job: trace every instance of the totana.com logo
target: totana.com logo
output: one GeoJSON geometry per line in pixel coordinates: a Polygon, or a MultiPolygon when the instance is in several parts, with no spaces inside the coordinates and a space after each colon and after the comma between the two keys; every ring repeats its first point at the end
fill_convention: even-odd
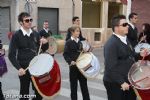
{"type": "Polygon", "coordinates": [[[11,89],[11,90],[4,91],[3,95],[4,93],[4,98],[7,100],[19,100],[21,98],[28,98],[30,100],[31,100],[31,99],[36,97],[36,95],[20,95],[18,90],[15,90],[11,89]]]}

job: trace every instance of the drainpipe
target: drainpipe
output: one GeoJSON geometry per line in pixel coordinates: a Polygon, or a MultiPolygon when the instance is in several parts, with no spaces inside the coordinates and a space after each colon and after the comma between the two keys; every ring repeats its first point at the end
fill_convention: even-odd
{"type": "Polygon", "coordinates": [[[72,14],[73,18],[75,14],[75,4],[74,0],[72,0],[72,14]]]}
{"type": "Polygon", "coordinates": [[[127,0],[127,11],[126,18],[128,19],[128,23],[129,21],[128,17],[131,12],[131,7],[132,1],[131,0],[127,0]]]}

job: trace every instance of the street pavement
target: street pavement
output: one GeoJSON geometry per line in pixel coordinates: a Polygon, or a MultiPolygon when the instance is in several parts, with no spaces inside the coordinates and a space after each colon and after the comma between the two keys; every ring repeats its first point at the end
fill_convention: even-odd
{"type": "MultiPolygon", "coordinates": [[[[103,47],[101,47],[93,50],[93,52],[98,58],[100,62],[101,68],[101,72],[98,76],[97,79],[89,80],[88,79],[88,84],[91,100],[107,100],[106,91],[103,85],[102,79],[103,75],[104,62],[103,55],[103,47]]],[[[6,73],[1,79],[0,77],[0,81],[2,81],[2,86],[4,94],[6,98],[6,100],[17,100],[19,99],[13,98],[9,98],[10,95],[18,95],[19,93],[19,88],[20,86],[18,77],[17,72],[17,70],[13,67],[8,59],[7,55],[7,51],[6,54],[5,58],[7,63],[8,69],[8,73],[6,73]]],[[[61,90],[58,96],[54,97],[53,100],[70,100],[70,91],[69,74],[69,70],[68,66],[63,57],[62,54],[57,54],[56,53],[55,58],[59,65],[61,72],[62,83],[61,90]]],[[[78,84],[78,100],[83,100],[82,98],[81,89],[80,91],[80,87],[78,84]]],[[[32,88],[30,88],[30,89],[30,93],[32,96],[33,92],[32,88]]],[[[4,48],[8,49],[7,46],[4,48]]],[[[46,100],[45,98],[44,100],[46,100]]]]}

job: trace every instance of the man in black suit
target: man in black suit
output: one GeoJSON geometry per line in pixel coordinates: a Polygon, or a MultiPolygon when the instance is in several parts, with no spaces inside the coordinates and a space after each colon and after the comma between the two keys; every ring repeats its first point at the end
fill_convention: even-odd
{"type": "MultiPolygon", "coordinates": [[[[76,25],[80,26],[80,21],[79,17],[76,16],[72,18],[72,22],[75,26],[76,25]]],[[[71,38],[71,29],[69,28],[67,32],[66,39],[66,41],[71,38]]],[[[82,35],[81,30],[79,36],[80,41],[82,41],[86,40],[82,35]]]]}
{"type": "Polygon", "coordinates": [[[39,31],[40,36],[43,37],[47,38],[48,37],[52,35],[52,33],[49,29],[49,24],[47,20],[45,20],[43,24],[43,29],[39,31]]]}
{"type": "Polygon", "coordinates": [[[136,27],[135,26],[138,20],[138,17],[136,13],[131,13],[129,16],[129,27],[127,37],[133,47],[135,47],[138,43],[138,31],[136,27]]]}
{"type": "MultiPolygon", "coordinates": [[[[103,82],[104,80],[104,85],[107,91],[108,99],[109,100],[136,100],[136,96],[132,88],[131,89],[129,83],[128,78],[128,74],[129,70],[134,62],[137,60],[140,55],[140,54],[135,53],[130,43],[127,39],[128,27],[129,27],[125,16],[123,15],[118,15],[112,19],[112,27],[113,33],[112,35],[106,43],[104,47],[104,52],[105,68],[103,82]]],[[[141,54],[142,56],[142,53],[141,54]]]]}

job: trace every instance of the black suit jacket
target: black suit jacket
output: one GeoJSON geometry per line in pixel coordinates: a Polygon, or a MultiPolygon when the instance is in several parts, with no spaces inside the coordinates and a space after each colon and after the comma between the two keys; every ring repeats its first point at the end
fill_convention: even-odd
{"type": "Polygon", "coordinates": [[[49,29],[48,33],[43,29],[40,31],[39,32],[40,36],[42,37],[42,36],[46,38],[52,35],[52,33],[49,29]]]}
{"type": "Polygon", "coordinates": [[[82,50],[82,43],[79,41],[77,44],[74,40],[68,39],[70,40],[66,40],[68,41],[66,42],[63,55],[66,62],[70,65],[71,63],[71,61],[76,61],[82,50]]]}
{"type": "Polygon", "coordinates": [[[129,70],[134,62],[136,61],[139,56],[139,54],[135,53],[134,50],[129,42],[128,41],[128,45],[124,44],[116,35],[112,35],[105,45],[104,48],[104,57],[105,63],[104,61],[105,67],[104,76],[103,80],[108,82],[112,82],[120,84],[120,85],[125,82],[128,82],[128,78],[127,78],[129,70]]]}
{"type": "Polygon", "coordinates": [[[136,27],[134,29],[130,26],[132,25],[129,25],[127,37],[133,48],[134,47],[138,44],[138,31],[136,27]]]}

